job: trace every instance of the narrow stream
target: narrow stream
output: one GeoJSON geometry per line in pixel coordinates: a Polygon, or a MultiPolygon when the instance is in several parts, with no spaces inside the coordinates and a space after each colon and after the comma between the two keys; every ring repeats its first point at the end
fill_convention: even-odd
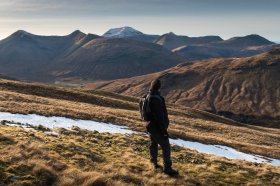
{"type": "MultiPolygon", "coordinates": [[[[63,117],[50,117],[42,116],[34,114],[25,115],[21,114],[13,114],[5,112],[0,112],[0,121],[4,120],[11,121],[15,123],[19,123],[24,124],[35,126],[41,125],[50,129],[57,128],[63,128],[70,129],[74,126],[78,126],[82,129],[93,130],[100,132],[127,134],[140,133],[135,131],[134,131],[125,126],[121,126],[107,123],[99,122],[88,120],[79,120],[71,119],[63,117]]],[[[180,139],[170,139],[170,144],[176,145],[198,151],[199,152],[224,157],[231,159],[245,160],[247,161],[261,163],[267,163],[276,166],[280,166],[280,160],[278,159],[269,158],[262,156],[253,154],[249,154],[238,151],[233,148],[225,146],[219,145],[210,145],[197,142],[188,141],[180,139]]]]}

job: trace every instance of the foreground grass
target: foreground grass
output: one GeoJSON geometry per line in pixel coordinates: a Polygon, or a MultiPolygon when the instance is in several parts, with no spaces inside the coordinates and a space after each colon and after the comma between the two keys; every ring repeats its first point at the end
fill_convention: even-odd
{"type": "MultiPolygon", "coordinates": [[[[4,80],[0,80],[0,111],[25,114],[34,113],[49,116],[64,116],[74,118],[95,120],[115,123],[116,124],[125,125],[140,131],[146,130],[144,124],[140,119],[137,105],[138,99],[133,97],[129,97],[111,93],[99,91],[88,91],[35,84],[4,80]]],[[[215,144],[220,144],[230,146],[245,152],[258,154],[276,158],[280,158],[280,129],[260,127],[238,123],[228,119],[205,112],[181,106],[171,105],[167,106],[170,114],[171,125],[169,132],[173,136],[189,140],[199,141],[204,143],[215,144]]]]}
{"type": "Polygon", "coordinates": [[[148,145],[148,141],[147,137],[139,135],[124,135],[93,132],[77,129],[72,130],[56,129],[61,135],[54,135],[46,134],[40,131],[32,130],[27,131],[21,128],[0,125],[0,185],[68,185],[66,186],[87,185],[196,185],[280,185],[280,168],[262,164],[251,163],[243,161],[234,161],[203,154],[175,146],[172,147],[174,167],[178,169],[181,176],[177,178],[171,178],[160,172],[155,172],[149,164],[148,145]]]}

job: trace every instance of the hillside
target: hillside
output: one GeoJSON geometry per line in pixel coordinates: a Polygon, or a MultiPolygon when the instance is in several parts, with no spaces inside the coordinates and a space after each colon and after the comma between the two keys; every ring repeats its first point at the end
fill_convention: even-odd
{"type": "Polygon", "coordinates": [[[251,34],[243,37],[234,37],[224,41],[220,42],[223,46],[238,47],[258,46],[268,45],[275,44],[267,39],[255,34],[251,34]]]}
{"type": "MultiPolygon", "coordinates": [[[[124,125],[138,131],[144,131],[145,126],[139,116],[138,105],[138,98],[125,96],[117,94],[101,91],[86,91],[79,89],[62,88],[58,87],[4,80],[0,80],[0,111],[5,112],[29,114],[38,114],[46,116],[61,116],[79,119],[89,119],[99,121],[109,122],[120,125],[124,125]]],[[[168,110],[170,117],[170,121],[171,125],[169,131],[171,136],[193,141],[197,141],[208,144],[219,144],[233,147],[241,151],[264,155],[269,157],[280,158],[279,143],[279,129],[252,126],[240,123],[206,112],[168,103],[168,110]]]]}
{"type": "MultiPolygon", "coordinates": [[[[185,184],[192,185],[225,185],[258,184],[266,185],[273,184],[277,185],[280,181],[280,169],[276,166],[228,159],[204,154],[177,146],[172,146],[172,158],[174,162],[174,167],[179,170],[181,176],[175,179],[153,170],[149,164],[148,145],[148,137],[141,134],[117,134],[101,133],[94,131],[83,130],[78,127],[74,127],[70,130],[62,129],[57,129],[53,132],[43,127],[34,127],[28,130],[18,127],[9,126],[9,121],[2,121],[0,125],[0,185],[117,185],[181,185],[185,184]]],[[[137,98],[101,91],[88,91],[12,81],[0,80],[0,111],[4,112],[38,114],[48,116],[64,116],[79,119],[89,119],[97,121],[103,121],[127,126],[138,131],[143,131],[144,125],[140,119],[137,107],[138,100],[137,98]]],[[[246,152],[260,154],[271,157],[280,158],[279,151],[280,134],[279,129],[273,129],[262,127],[255,127],[239,123],[205,112],[181,106],[169,104],[168,109],[170,116],[171,124],[169,132],[173,136],[195,141],[199,141],[210,144],[225,144],[246,152]]]]}
{"type": "Polygon", "coordinates": [[[181,46],[173,49],[172,51],[188,60],[197,60],[213,58],[218,58],[241,57],[246,57],[251,56],[265,52],[270,51],[274,46],[276,44],[258,35],[249,35],[242,37],[234,37],[227,40],[220,41],[208,43],[202,45],[192,44],[185,44],[181,43],[181,46]]]}
{"type": "Polygon", "coordinates": [[[21,79],[31,79],[38,80],[39,77],[41,81],[46,79],[46,74],[44,71],[47,65],[54,60],[59,57],[62,53],[67,51],[70,52],[69,49],[75,45],[77,41],[78,41],[87,35],[79,31],[76,31],[66,36],[40,36],[32,34],[22,30],[19,30],[7,38],[0,41],[0,73],[13,77],[21,79]],[[38,73],[40,75],[38,78],[38,73]]]}
{"type": "MultiPolygon", "coordinates": [[[[280,102],[279,98],[280,86],[279,77],[280,65],[280,51],[278,47],[270,52],[246,58],[214,59],[197,62],[192,64],[188,63],[182,64],[170,69],[158,73],[126,79],[88,85],[88,88],[93,88],[120,93],[128,95],[141,96],[148,90],[149,84],[152,79],[159,78],[162,80],[163,84],[162,92],[169,102],[183,105],[198,109],[210,111],[216,113],[222,113],[228,116],[240,115],[236,118],[250,119],[251,116],[260,117],[280,118],[280,102]]],[[[279,119],[275,124],[271,124],[279,127],[279,119]]]]}
{"type": "Polygon", "coordinates": [[[45,82],[51,82],[67,80],[74,80],[78,79],[85,80],[96,80],[122,78],[145,74],[165,69],[176,65],[184,61],[182,58],[158,45],[150,43],[118,38],[105,38],[92,34],[85,34],[78,30],[66,36],[40,36],[32,34],[22,30],[19,30],[7,38],[0,41],[0,73],[12,77],[23,80],[45,82]]]}
{"type": "Polygon", "coordinates": [[[104,33],[102,36],[106,38],[122,38],[129,39],[146,42],[152,42],[156,40],[159,36],[157,35],[153,35],[145,34],[131,27],[125,26],[126,27],[114,28],[113,28],[104,33]]]}
{"type": "Polygon", "coordinates": [[[180,36],[170,32],[159,37],[158,39],[153,42],[160,45],[161,45],[170,50],[186,45],[201,45],[210,43],[214,42],[223,41],[223,39],[218,36],[210,36],[196,37],[180,36]]]}
{"type": "Polygon", "coordinates": [[[17,80],[12,78],[11,78],[7,76],[0,74],[0,79],[13,80],[17,80]]]}
{"type": "Polygon", "coordinates": [[[188,149],[184,149],[176,146],[172,146],[174,165],[180,172],[181,176],[177,178],[172,178],[153,170],[149,162],[148,148],[149,142],[144,136],[136,135],[131,135],[109,134],[82,130],[78,128],[73,128],[72,130],[58,129],[58,135],[45,133],[42,129],[33,129],[27,131],[21,128],[11,127],[0,124],[0,161],[1,165],[0,172],[0,185],[55,185],[70,186],[83,185],[87,186],[94,185],[100,186],[137,185],[153,185],[157,186],[164,185],[219,185],[223,186],[230,185],[254,184],[269,185],[278,185],[280,182],[280,168],[262,164],[256,164],[243,161],[235,161],[199,153],[188,149]]]}
{"type": "Polygon", "coordinates": [[[221,46],[217,45],[219,46],[184,46],[171,50],[175,53],[185,58],[186,60],[191,61],[192,61],[215,58],[228,58],[233,57],[231,58],[243,57],[247,57],[255,55],[266,52],[270,50],[277,45],[273,45],[257,46],[242,48],[229,47],[221,46]]]}
{"type": "Polygon", "coordinates": [[[114,39],[103,38],[99,38],[90,41],[70,54],[61,59],[60,59],[48,66],[48,70],[56,79],[61,78],[73,77],[92,80],[103,80],[123,78],[155,72],[172,67],[184,61],[182,59],[171,52],[155,44],[125,39],[113,38],[114,39]]]}
{"type": "Polygon", "coordinates": [[[86,34],[77,30],[66,36],[41,36],[32,34],[22,30],[17,31],[7,38],[0,41],[0,73],[13,78],[27,81],[44,82],[62,84],[81,84],[92,81],[99,81],[133,77],[160,71],[176,66],[177,64],[198,59],[205,59],[219,57],[232,57],[251,56],[272,49],[273,43],[257,35],[251,35],[243,37],[237,37],[223,41],[220,37],[216,36],[195,37],[181,36],[170,33],[160,36],[156,42],[150,43],[158,36],[145,34],[130,27],[123,27],[109,30],[102,37],[92,34],[86,34]],[[170,52],[170,48],[175,48],[170,52]]]}

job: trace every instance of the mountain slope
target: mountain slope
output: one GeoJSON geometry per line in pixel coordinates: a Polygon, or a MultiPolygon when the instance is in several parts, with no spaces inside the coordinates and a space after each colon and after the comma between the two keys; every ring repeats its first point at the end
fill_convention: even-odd
{"type": "Polygon", "coordinates": [[[151,35],[145,34],[131,27],[127,27],[114,28],[109,30],[105,33],[104,32],[103,37],[108,38],[123,38],[130,39],[147,42],[152,42],[158,38],[160,36],[156,35],[151,35]]]}
{"type": "Polygon", "coordinates": [[[36,78],[39,72],[43,80],[45,76],[44,73],[41,73],[51,61],[55,60],[58,57],[64,52],[68,50],[75,45],[77,41],[86,36],[85,34],[79,31],[76,31],[66,36],[42,36],[34,35],[23,30],[19,30],[4,40],[0,41],[0,66],[1,64],[0,72],[7,75],[12,77],[16,77],[24,79],[29,79],[36,78]]]}
{"type": "MultiPolygon", "coordinates": [[[[77,119],[82,119],[107,122],[120,125],[124,125],[134,130],[141,131],[145,131],[145,125],[139,116],[138,105],[138,98],[102,91],[87,91],[80,89],[66,88],[55,86],[36,84],[38,83],[29,83],[14,81],[0,80],[0,112],[6,112],[28,114],[37,114],[47,116],[59,116],[77,119]]],[[[280,151],[279,147],[280,137],[280,129],[255,126],[244,124],[213,114],[207,112],[186,107],[175,104],[167,104],[170,122],[169,133],[172,137],[176,137],[192,141],[196,141],[208,144],[219,144],[229,146],[237,149],[241,151],[268,156],[269,157],[280,158],[280,151]]]]}
{"type": "Polygon", "coordinates": [[[0,74],[0,79],[11,80],[17,80],[12,78],[11,78],[7,76],[0,74]]]}
{"type": "Polygon", "coordinates": [[[0,42],[0,73],[12,77],[24,80],[44,82],[53,82],[61,78],[98,80],[128,77],[145,74],[165,69],[174,66],[184,61],[181,57],[155,44],[126,39],[116,38],[103,38],[99,36],[91,34],[85,34],[78,30],[66,36],[39,36],[20,30],[0,42]]]}
{"type": "Polygon", "coordinates": [[[242,37],[235,37],[227,40],[209,43],[201,45],[193,44],[195,45],[184,45],[174,49],[172,51],[182,56],[186,59],[191,60],[196,60],[213,58],[222,57],[246,57],[262,53],[268,51],[273,47],[274,47],[274,43],[258,35],[249,35],[242,37]]]}
{"type": "Polygon", "coordinates": [[[161,45],[170,50],[186,45],[198,45],[210,43],[214,42],[223,41],[219,36],[212,36],[196,37],[180,36],[173,34],[175,33],[170,32],[159,37],[154,43],[161,45]]]}
{"type": "Polygon", "coordinates": [[[115,38],[116,39],[102,38],[95,39],[87,43],[78,49],[76,51],[52,64],[48,69],[51,74],[57,78],[64,78],[73,77],[92,80],[105,80],[122,78],[145,74],[158,71],[169,68],[183,62],[183,59],[182,59],[171,52],[155,44],[136,41],[132,40],[115,38]]]}
{"type": "MultiPolygon", "coordinates": [[[[270,52],[246,58],[234,59],[215,59],[202,61],[191,64],[189,63],[182,64],[162,72],[126,79],[91,85],[88,87],[98,88],[103,90],[132,95],[141,96],[148,90],[149,84],[152,79],[159,78],[162,80],[163,84],[162,92],[167,98],[171,102],[199,109],[206,110],[217,113],[223,112],[228,114],[232,113],[236,115],[245,115],[250,116],[279,118],[280,116],[280,62],[280,48],[275,48],[270,52]]],[[[277,125],[279,126],[279,121],[277,125]]]]}
{"type": "Polygon", "coordinates": [[[224,41],[220,42],[219,42],[222,46],[239,47],[257,46],[269,45],[274,44],[274,43],[270,41],[265,38],[255,34],[251,34],[243,37],[234,37],[224,41]]]}

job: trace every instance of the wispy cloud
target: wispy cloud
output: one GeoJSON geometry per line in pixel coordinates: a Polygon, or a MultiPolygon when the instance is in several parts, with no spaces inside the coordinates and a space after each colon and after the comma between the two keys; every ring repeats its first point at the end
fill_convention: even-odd
{"type": "Polygon", "coordinates": [[[37,16],[46,15],[51,16],[81,16],[85,15],[100,16],[113,15],[117,16],[152,15],[170,16],[171,15],[203,15],[207,14],[242,13],[247,14],[259,12],[274,13],[279,11],[280,1],[276,0],[201,0],[58,0],[1,0],[0,5],[0,16],[28,16],[33,15],[37,16]]]}

